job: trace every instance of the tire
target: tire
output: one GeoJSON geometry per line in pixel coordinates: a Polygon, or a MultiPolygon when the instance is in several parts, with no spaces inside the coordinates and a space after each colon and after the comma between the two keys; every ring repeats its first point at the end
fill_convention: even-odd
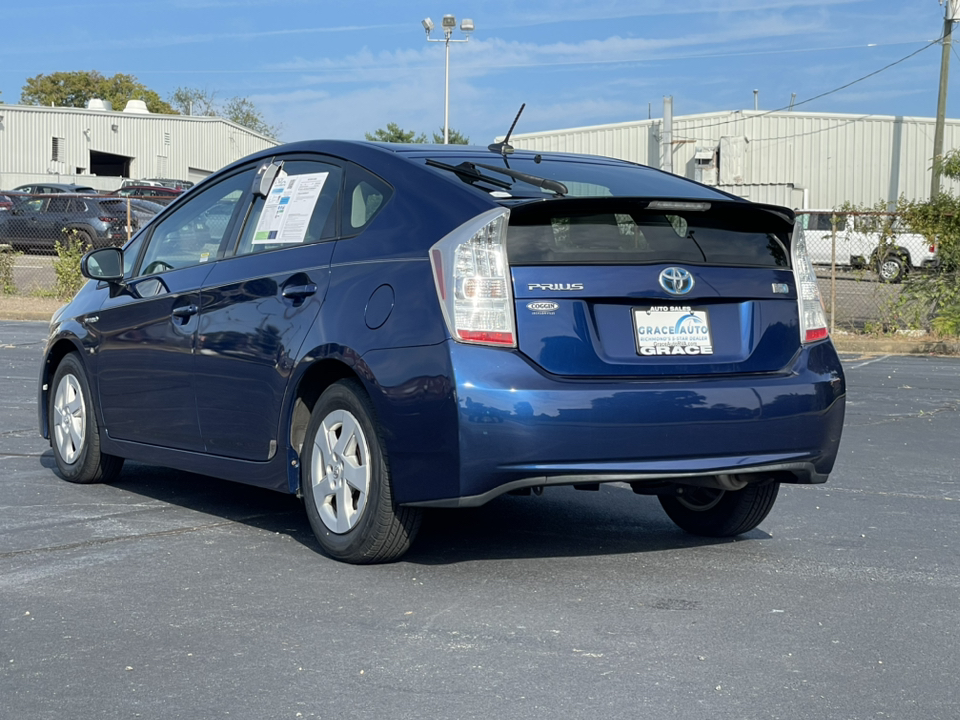
{"type": "Polygon", "coordinates": [[[733,491],[696,487],[685,487],[683,495],[672,496],[658,495],[662,507],[673,522],[682,529],[691,534],[710,537],[730,537],[742,534],[754,529],[765,519],[775,503],[780,483],[773,481],[748,485],[741,490],[733,491]]]}
{"type": "Polygon", "coordinates": [[[877,270],[880,281],[886,283],[900,283],[906,273],[906,264],[903,257],[895,254],[888,254],[878,262],[877,270]]]}
{"type": "Polygon", "coordinates": [[[332,558],[352,564],[366,564],[390,562],[398,559],[408,550],[420,526],[422,515],[420,509],[397,507],[393,502],[388,461],[372,404],[361,385],[353,380],[343,380],[332,385],[321,395],[311,414],[301,455],[301,488],[309,521],[323,551],[332,558]]]}
{"type": "Polygon", "coordinates": [[[54,375],[48,402],[48,427],[58,472],[64,480],[74,483],[108,482],[116,478],[123,466],[124,459],[101,452],[99,431],[94,404],[81,360],[76,353],[70,353],[63,358],[54,375]]]}
{"type": "Polygon", "coordinates": [[[75,235],[67,235],[63,240],[63,246],[67,249],[72,249],[77,245],[86,252],[94,248],[92,237],[88,231],[81,229],[74,229],[75,235]]]}

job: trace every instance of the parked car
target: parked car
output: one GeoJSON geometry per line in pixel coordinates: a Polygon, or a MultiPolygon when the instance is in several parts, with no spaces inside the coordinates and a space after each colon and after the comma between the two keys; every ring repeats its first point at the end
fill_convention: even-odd
{"type": "Polygon", "coordinates": [[[182,191],[188,189],[194,185],[194,182],[165,178],[151,178],[142,180],[132,179],[127,179],[122,182],[121,188],[139,186],[165,187],[182,191]]]}
{"type": "MultiPolygon", "coordinates": [[[[12,245],[14,249],[32,253],[51,252],[57,241],[79,241],[90,247],[101,247],[109,245],[120,245],[128,239],[126,207],[125,201],[118,198],[79,196],[61,194],[34,196],[20,200],[15,206],[0,216],[0,242],[12,245]]],[[[134,230],[139,227],[139,220],[134,216],[131,223],[134,230]]]]}
{"type": "Polygon", "coordinates": [[[142,186],[134,186],[132,185],[123,187],[109,194],[116,196],[129,197],[139,197],[166,204],[173,201],[182,194],[183,190],[164,187],[158,185],[152,186],[148,185],[142,186]]]}
{"type": "Polygon", "coordinates": [[[129,200],[131,207],[131,213],[135,215],[137,219],[139,227],[143,227],[165,208],[166,203],[156,202],[143,198],[130,197],[129,200]]]}
{"type": "Polygon", "coordinates": [[[591,491],[603,483],[627,483],[637,495],[655,495],[670,518],[689,533],[724,537],[748,532],[768,516],[782,483],[823,483],[835,464],[844,416],[846,380],[828,331],[812,266],[792,210],[749,202],[657,170],[608,158],[516,151],[508,156],[487,148],[315,141],[270,148],[218,171],[160,214],[125,247],[94,250],[81,262],[87,285],[52,318],[41,367],[38,403],[40,432],[51,441],[58,474],[74,483],[116,478],[126,458],[301,495],[321,549],[334,558],[353,563],[385,562],[402,556],[417,533],[423,508],[478,506],[504,493],[539,494],[546,486],[567,485],[591,491]]]}
{"type": "Polygon", "coordinates": [[[10,210],[13,206],[15,202],[20,196],[11,192],[12,193],[0,193],[0,212],[4,212],[10,210]]]}
{"type": "Polygon", "coordinates": [[[937,263],[936,246],[923,235],[907,232],[892,215],[855,215],[829,210],[813,210],[799,215],[806,236],[807,248],[813,263],[830,266],[834,258],[833,227],[836,222],[836,238],[835,261],[838,266],[870,269],[876,271],[881,282],[900,283],[908,272],[935,267],[937,263]]]}
{"type": "Polygon", "coordinates": [[[29,194],[46,194],[67,193],[90,194],[97,194],[100,192],[93,187],[69,183],[52,183],[44,182],[24,185],[14,188],[14,192],[19,192],[29,194]]]}
{"type": "Polygon", "coordinates": [[[161,186],[180,190],[184,191],[194,186],[193,182],[184,180],[165,178],[151,178],[146,180],[152,184],[158,184],[161,186]]]}

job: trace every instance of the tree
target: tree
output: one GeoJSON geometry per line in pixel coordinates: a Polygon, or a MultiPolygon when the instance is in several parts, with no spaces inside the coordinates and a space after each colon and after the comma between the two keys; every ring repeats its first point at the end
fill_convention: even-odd
{"type": "Polygon", "coordinates": [[[253,101],[245,97],[234,97],[226,102],[219,114],[223,117],[258,133],[273,138],[279,135],[280,128],[267,124],[261,112],[257,108],[253,101]]]}
{"type": "MultiPolygon", "coordinates": [[[[365,133],[366,139],[370,141],[404,143],[427,143],[427,136],[423,133],[418,134],[414,131],[405,131],[395,123],[388,123],[385,129],[381,128],[372,133],[365,133]]],[[[451,127],[448,132],[449,144],[469,144],[469,139],[451,127]]],[[[443,128],[441,127],[439,132],[432,133],[432,142],[439,144],[443,144],[443,128]]]]}
{"type": "MultiPolygon", "coordinates": [[[[448,138],[449,144],[458,144],[469,145],[469,138],[463,135],[458,131],[452,128],[448,128],[448,138]]],[[[441,144],[443,143],[443,129],[441,126],[439,133],[435,132],[432,134],[434,143],[441,144]]]]}
{"type": "Polygon", "coordinates": [[[216,94],[210,91],[184,87],[178,87],[176,91],[170,95],[169,102],[176,111],[184,115],[207,116],[217,116],[216,94]]]}
{"type": "Polygon", "coordinates": [[[58,72],[47,75],[41,74],[27,79],[22,89],[20,103],[28,105],[71,107],[86,107],[89,100],[98,98],[110,101],[117,110],[122,110],[128,101],[134,99],[143,100],[150,112],[176,115],[176,111],[155,92],[139,82],[135,76],[121,73],[106,77],[97,71],[76,71],[74,72],[58,72]]]}
{"type": "Polygon", "coordinates": [[[365,133],[365,138],[369,141],[403,143],[424,143],[427,137],[422,133],[416,135],[415,131],[405,131],[395,123],[388,123],[385,129],[381,128],[372,133],[365,133]]]}
{"type": "Polygon", "coordinates": [[[262,113],[248,97],[233,97],[222,106],[216,101],[216,93],[205,89],[182,87],[178,87],[176,91],[170,95],[169,102],[178,112],[185,115],[223,117],[258,133],[274,138],[278,136],[281,128],[267,124],[262,113]]]}

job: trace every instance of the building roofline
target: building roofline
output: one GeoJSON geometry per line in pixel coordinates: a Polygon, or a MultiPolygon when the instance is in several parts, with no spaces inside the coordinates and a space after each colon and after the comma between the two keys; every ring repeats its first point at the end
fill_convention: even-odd
{"type": "Polygon", "coordinates": [[[219,122],[268,141],[280,144],[279,140],[262,134],[226,118],[215,116],[184,115],[180,114],[126,112],[114,110],[102,110],[64,106],[50,106],[4,104],[0,106],[0,115],[10,112],[16,112],[50,114],[65,114],[81,116],[121,118],[156,119],[179,122],[210,123],[215,123],[219,122]]]}
{"type": "MultiPolygon", "coordinates": [[[[687,115],[674,115],[674,123],[723,118],[739,115],[744,120],[766,117],[800,117],[843,120],[907,121],[934,124],[936,119],[932,117],[847,113],[816,112],[799,110],[760,111],[748,110],[729,110],[687,115]]],[[[534,132],[514,133],[510,139],[520,139],[560,135],[579,132],[611,130],[648,126],[661,123],[663,118],[646,119],[604,124],[556,129],[534,132]]],[[[946,124],[960,125],[960,119],[946,118],[946,124]]],[[[500,135],[495,140],[503,140],[500,135]]]]}

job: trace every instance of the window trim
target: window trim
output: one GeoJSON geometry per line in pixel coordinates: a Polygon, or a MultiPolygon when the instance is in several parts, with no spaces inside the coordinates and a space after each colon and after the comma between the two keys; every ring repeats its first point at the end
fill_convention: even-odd
{"type": "Polygon", "coordinates": [[[258,161],[257,165],[265,163],[271,163],[312,162],[328,165],[340,169],[339,186],[337,190],[336,200],[332,209],[335,214],[333,236],[326,238],[322,238],[315,242],[299,244],[290,244],[255,253],[248,253],[238,254],[239,244],[256,203],[257,195],[251,189],[246,207],[240,220],[232,244],[224,249],[223,253],[217,260],[255,256],[296,248],[337,241],[341,238],[342,198],[346,179],[348,162],[326,154],[297,152],[283,155],[277,155],[258,161]]]}
{"type": "Polygon", "coordinates": [[[396,188],[386,180],[369,169],[354,162],[344,161],[345,170],[341,189],[340,216],[341,220],[340,239],[354,238],[362,234],[380,215],[396,195],[396,188]],[[348,227],[344,219],[348,213],[347,202],[347,183],[351,169],[358,169],[365,174],[375,178],[389,189],[389,195],[371,219],[359,228],[348,227]]]}
{"type": "MultiPolygon", "coordinates": [[[[149,276],[141,274],[142,265],[148,249],[151,245],[158,228],[162,226],[168,217],[185,207],[186,203],[171,203],[148,227],[149,236],[145,238],[141,245],[129,279],[136,279],[149,276]]],[[[211,262],[217,262],[225,257],[225,248],[229,245],[229,240],[236,230],[238,214],[235,210],[225,229],[216,254],[211,262]]],[[[255,168],[255,163],[248,163],[231,173],[220,178],[216,183],[208,185],[204,190],[208,190],[255,168]]],[[[241,207],[245,200],[249,203],[251,193],[249,186],[243,189],[242,193],[236,204],[241,207]]],[[[151,275],[162,275],[162,273],[151,273],[151,275]]],[[[174,268],[178,270],[183,268],[174,268]]]]}

